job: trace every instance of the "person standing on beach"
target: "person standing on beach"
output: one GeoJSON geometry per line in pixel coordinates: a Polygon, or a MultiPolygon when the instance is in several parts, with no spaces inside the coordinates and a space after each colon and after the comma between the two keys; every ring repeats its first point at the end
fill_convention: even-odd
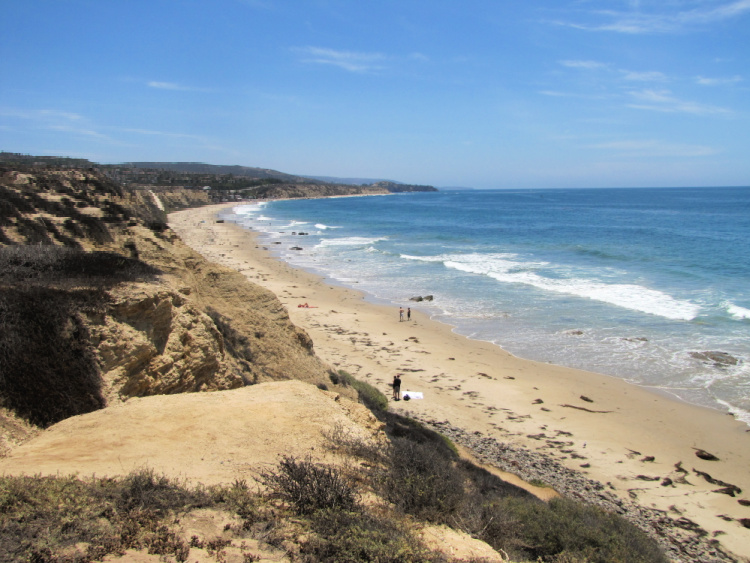
{"type": "Polygon", "coordinates": [[[411,315],[411,310],[410,308],[411,307],[407,308],[407,321],[410,321],[411,315]]]}
{"type": "Polygon", "coordinates": [[[399,310],[399,320],[400,322],[404,320],[404,312],[403,307],[400,307],[399,310]]]}
{"type": "Polygon", "coordinates": [[[397,401],[401,400],[400,399],[400,394],[401,380],[400,375],[402,374],[397,374],[394,378],[392,385],[393,389],[393,399],[397,401]]]}

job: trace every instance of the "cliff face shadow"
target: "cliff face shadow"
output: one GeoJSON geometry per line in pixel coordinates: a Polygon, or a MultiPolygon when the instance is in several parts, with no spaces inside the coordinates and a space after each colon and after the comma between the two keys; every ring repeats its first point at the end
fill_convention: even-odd
{"type": "Polygon", "coordinates": [[[51,246],[10,246],[0,248],[0,404],[35,425],[46,427],[68,417],[93,411],[105,405],[94,347],[87,329],[86,317],[101,316],[106,309],[108,299],[105,289],[122,282],[151,278],[159,271],[141,262],[112,253],[83,251],[51,246]]]}
{"type": "Polygon", "coordinates": [[[102,288],[111,287],[120,283],[153,280],[161,271],[137,259],[112,252],[87,252],[83,250],[50,245],[13,245],[0,247],[0,286],[26,287],[32,285],[63,288],[67,287],[102,288]]]}
{"type": "Polygon", "coordinates": [[[35,425],[46,427],[68,417],[96,410],[104,406],[98,368],[81,313],[83,309],[95,307],[96,300],[90,291],[71,291],[47,288],[32,287],[4,289],[0,295],[0,395],[3,405],[35,425]]]}

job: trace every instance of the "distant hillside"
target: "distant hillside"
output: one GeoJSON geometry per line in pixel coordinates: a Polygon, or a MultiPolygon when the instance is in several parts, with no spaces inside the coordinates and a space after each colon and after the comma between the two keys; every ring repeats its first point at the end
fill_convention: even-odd
{"type": "Polygon", "coordinates": [[[0,151],[0,164],[12,166],[19,170],[34,169],[86,169],[99,171],[118,184],[135,188],[148,188],[158,191],[184,188],[204,191],[209,201],[237,201],[245,199],[304,198],[349,195],[363,195],[423,191],[437,191],[434,187],[405,184],[387,180],[348,179],[328,177],[309,178],[267,169],[235,165],[215,165],[197,162],[131,162],[119,164],[100,164],[81,159],[51,156],[35,156],[0,151]]]}
{"type": "Polygon", "coordinates": [[[385,189],[391,193],[416,192],[434,192],[438,191],[434,186],[422,185],[403,184],[390,181],[382,181],[371,185],[372,187],[385,189]]]}
{"type": "Polygon", "coordinates": [[[26,168],[30,167],[41,168],[47,168],[51,167],[58,168],[89,168],[95,166],[95,163],[85,159],[80,159],[58,156],[40,156],[9,152],[4,151],[0,151],[0,164],[9,166],[26,168]]]}
{"type": "Polygon", "coordinates": [[[285,182],[293,183],[296,182],[309,182],[311,179],[280,172],[275,170],[235,165],[215,165],[197,162],[126,162],[119,166],[132,168],[143,169],[164,170],[178,172],[204,174],[215,174],[226,175],[230,174],[235,176],[259,179],[275,179],[285,182]]]}
{"type": "Polygon", "coordinates": [[[308,198],[335,197],[357,195],[386,195],[392,193],[383,187],[328,184],[295,183],[297,184],[271,184],[251,189],[246,191],[247,197],[255,199],[283,199],[308,198]]]}
{"type": "MultiPolygon", "coordinates": [[[[340,186],[365,186],[374,188],[378,194],[382,188],[388,193],[396,193],[418,191],[438,191],[433,186],[406,184],[389,180],[368,179],[360,178],[341,178],[326,176],[297,176],[273,170],[235,165],[213,165],[204,163],[188,162],[130,162],[115,166],[119,170],[125,168],[154,171],[158,170],[200,176],[213,176],[223,181],[228,176],[232,177],[235,185],[231,188],[246,187],[254,187],[259,185],[282,184],[294,186],[294,191],[299,195],[286,195],[286,197],[320,197],[321,192],[330,192],[334,195],[339,195],[342,191],[340,186]],[[308,184],[329,186],[328,190],[313,188],[310,195],[300,195],[300,187],[308,184]],[[247,184],[247,179],[254,179],[252,184],[247,184]],[[333,191],[330,186],[338,186],[333,191]]],[[[197,185],[195,181],[189,182],[190,178],[183,178],[183,184],[197,185]]],[[[210,178],[206,178],[207,183],[216,188],[215,183],[211,184],[210,178]]],[[[276,186],[275,193],[282,187],[276,186]]],[[[127,178],[117,178],[122,181],[127,178]]]]}
{"type": "Polygon", "coordinates": [[[347,178],[328,176],[309,176],[305,175],[304,178],[317,180],[328,183],[359,185],[371,185],[379,182],[390,181],[382,178],[347,178]]]}

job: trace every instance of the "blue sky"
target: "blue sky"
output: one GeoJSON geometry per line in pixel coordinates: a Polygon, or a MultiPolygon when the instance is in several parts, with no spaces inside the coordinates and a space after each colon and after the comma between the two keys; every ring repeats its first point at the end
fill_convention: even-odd
{"type": "Polygon", "coordinates": [[[413,183],[484,188],[750,185],[750,0],[496,0],[28,0],[3,2],[3,28],[0,39],[0,150],[37,154],[76,156],[99,162],[148,161],[195,161],[263,167],[297,174],[384,178],[413,183]]]}

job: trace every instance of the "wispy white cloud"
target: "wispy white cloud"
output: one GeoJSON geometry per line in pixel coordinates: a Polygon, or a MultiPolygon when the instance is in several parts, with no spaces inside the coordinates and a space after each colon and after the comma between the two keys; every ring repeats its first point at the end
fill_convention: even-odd
{"type": "Polygon", "coordinates": [[[666,142],[658,140],[624,140],[620,141],[612,141],[589,145],[586,147],[588,148],[613,152],[621,156],[634,157],[700,157],[718,154],[721,151],[709,146],[666,142]]]}
{"type": "Polygon", "coordinates": [[[593,70],[607,68],[608,64],[595,61],[587,60],[563,60],[558,62],[563,66],[570,68],[576,68],[580,69],[593,70]]]}
{"type": "Polygon", "coordinates": [[[617,69],[608,63],[590,60],[560,60],[559,64],[568,68],[584,70],[603,70],[620,73],[624,79],[630,81],[657,82],[666,81],[667,77],[664,73],[657,71],[641,71],[641,72],[622,69],[617,69]]]}
{"type": "Polygon", "coordinates": [[[174,138],[180,138],[200,140],[203,141],[204,137],[197,135],[178,133],[152,130],[135,128],[125,128],[120,130],[129,133],[152,136],[160,136],[174,138]]]}
{"type": "Polygon", "coordinates": [[[664,82],[668,80],[667,76],[664,73],[657,71],[635,72],[635,71],[620,70],[624,79],[629,81],[652,82],[664,82]]]}
{"type": "Polygon", "coordinates": [[[428,62],[430,61],[429,57],[422,53],[418,52],[414,52],[409,54],[409,59],[421,62],[428,62]]]}
{"type": "Polygon", "coordinates": [[[110,138],[106,135],[100,132],[82,115],[68,111],[45,109],[36,109],[0,108],[0,116],[8,118],[22,120],[34,129],[68,133],[80,136],[96,138],[102,140],[110,138]]]}
{"type": "Polygon", "coordinates": [[[203,88],[187,86],[172,82],[156,81],[147,81],[147,86],[152,88],[165,90],[178,91],[207,92],[211,90],[203,88]]]}
{"type": "Polygon", "coordinates": [[[737,84],[743,81],[742,77],[735,75],[736,76],[725,78],[710,78],[699,76],[695,79],[697,84],[705,86],[715,86],[730,85],[737,84]]]}
{"type": "Polygon", "coordinates": [[[24,119],[44,121],[45,120],[50,121],[55,120],[60,121],[71,122],[80,121],[84,119],[81,115],[75,113],[63,111],[46,109],[36,110],[24,110],[13,108],[0,108],[0,116],[24,119]]]}
{"type": "Polygon", "coordinates": [[[750,11],[750,0],[736,0],[732,2],[725,3],[715,8],[706,10],[696,9],[680,13],[680,18],[687,22],[706,23],[728,19],[740,16],[750,11]]]}
{"type": "Polygon", "coordinates": [[[547,90],[543,90],[538,92],[539,94],[552,97],[572,97],[575,95],[570,93],[557,91],[547,90]]]}
{"type": "Polygon", "coordinates": [[[553,23],[565,26],[588,31],[599,31],[632,34],[671,33],[743,16],[750,12],[750,0],[734,0],[729,2],[723,1],[719,6],[709,7],[702,5],[693,9],[680,9],[680,3],[671,2],[666,4],[666,9],[672,11],[654,12],[643,12],[640,2],[630,3],[631,11],[601,10],[592,11],[588,14],[593,18],[604,21],[596,23],[583,23],[579,21],[565,21],[559,20],[553,23]]]}
{"type": "Polygon", "coordinates": [[[629,108],[657,111],[669,113],[684,113],[698,115],[725,115],[733,113],[730,110],[715,106],[677,99],[672,94],[670,90],[661,90],[645,89],[643,90],[629,92],[630,96],[635,99],[634,103],[627,104],[629,108]]]}
{"type": "Polygon", "coordinates": [[[239,0],[240,3],[250,6],[251,8],[255,8],[265,10],[269,10],[273,9],[274,5],[271,1],[257,0],[239,0]]]}
{"type": "Polygon", "coordinates": [[[386,58],[382,53],[373,53],[344,51],[326,48],[314,47],[311,46],[302,48],[294,49],[304,55],[303,62],[308,63],[328,65],[335,66],[350,72],[363,73],[381,70],[384,68],[382,64],[386,58]]]}
{"type": "Polygon", "coordinates": [[[584,94],[573,92],[565,92],[554,90],[539,90],[538,94],[551,97],[566,98],[572,98],[590,100],[600,100],[605,99],[609,96],[604,95],[588,94],[584,94]]]}
{"type": "Polygon", "coordinates": [[[59,132],[70,133],[80,136],[96,138],[101,140],[110,139],[110,137],[93,129],[79,127],[75,127],[68,125],[48,125],[46,129],[59,132]]]}

